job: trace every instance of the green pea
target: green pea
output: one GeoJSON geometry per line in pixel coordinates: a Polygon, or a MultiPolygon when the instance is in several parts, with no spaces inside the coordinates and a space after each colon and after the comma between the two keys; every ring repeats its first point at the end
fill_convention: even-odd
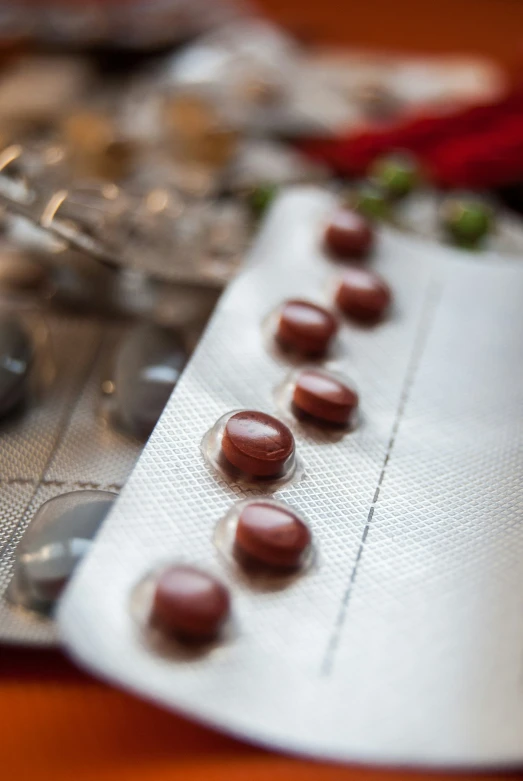
{"type": "Polygon", "coordinates": [[[249,206],[253,214],[256,219],[261,219],[268,209],[278,193],[280,189],[275,185],[267,184],[255,187],[249,193],[247,198],[249,206]]]}
{"type": "Polygon", "coordinates": [[[351,193],[348,199],[348,205],[367,217],[376,220],[384,220],[389,218],[390,214],[390,206],[386,195],[382,190],[371,183],[367,182],[363,182],[351,193]]]}
{"type": "Polygon", "coordinates": [[[444,226],[452,239],[460,246],[474,248],[488,235],[491,230],[493,222],[493,216],[489,207],[479,201],[464,199],[449,199],[444,205],[442,212],[444,226]]]}
{"type": "Polygon", "coordinates": [[[401,155],[397,154],[381,157],[375,160],[370,169],[369,174],[371,178],[379,188],[383,190],[390,198],[402,198],[411,192],[417,186],[419,179],[419,171],[418,166],[414,158],[409,155],[401,155]]]}

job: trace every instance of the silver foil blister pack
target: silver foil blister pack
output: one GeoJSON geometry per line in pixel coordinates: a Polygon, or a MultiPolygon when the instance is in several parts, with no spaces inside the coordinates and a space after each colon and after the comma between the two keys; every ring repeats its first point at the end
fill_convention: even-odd
{"type": "Polygon", "coordinates": [[[329,307],[340,266],[327,258],[322,248],[322,233],[336,200],[320,190],[302,189],[284,194],[274,205],[243,272],[228,288],[131,477],[61,603],[58,616],[62,640],[79,662],[110,681],[230,733],[275,748],[334,760],[481,767],[522,761],[523,709],[521,670],[523,648],[522,487],[519,472],[523,443],[522,323],[523,269],[518,261],[451,250],[383,228],[369,264],[383,275],[393,289],[394,303],[388,320],[373,328],[342,323],[335,348],[321,365],[350,378],[361,396],[357,426],[339,438],[312,432],[297,421],[290,423],[302,469],[293,479],[272,488],[231,480],[214,469],[202,452],[202,439],[223,415],[243,407],[282,417],[280,388],[295,367],[269,345],[266,319],[285,298],[306,298],[329,307]],[[195,564],[216,575],[231,588],[233,624],[222,641],[203,654],[179,654],[152,644],[135,602],[140,583],[168,561],[195,564]],[[221,526],[236,503],[261,496],[285,503],[308,519],[314,542],[314,565],[281,587],[254,588],[216,543],[221,526]]]}
{"type": "MultiPolygon", "coordinates": [[[[31,362],[27,392],[17,406],[1,417],[1,461],[0,641],[27,644],[53,644],[56,640],[55,624],[24,593],[24,585],[18,582],[21,566],[53,568],[53,550],[48,547],[56,521],[60,523],[61,509],[71,507],[70,524],[75,522],[75,508],[91,499],[111,501],[121,488],[139,454],[142,443],[119,424],[111,413],[102,389],[114,374],[113,366],[121,343],[132,327],[130,321],[60,312],[42,302],[12,299],[1,301],[0,312],[6,323],[18,323],[31,342],[33,357],[31,362]],[[45,502],[67,493],[68,497],[57,512],[52,509],[47,514],[45,536],[33,552],[31,544],[43,520],[39,514],[45,502]]],[[[65,525],[58,537],[62,543],[68,529],[65,525]]]]}

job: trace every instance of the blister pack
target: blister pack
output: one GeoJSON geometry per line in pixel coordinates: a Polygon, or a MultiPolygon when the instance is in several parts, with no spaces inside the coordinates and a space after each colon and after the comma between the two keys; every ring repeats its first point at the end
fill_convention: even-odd
{"type": "Polygon", "coordinates": [[[229,286],[131,477],[65,595],[58,614],[61,637],[76,660],[104,678],[211,725],[266,746],[335,760],[480,767],[522,761],[523,707],[520,695],[523,599],[520,460],[523,445],[521,372],[523,269],[516,259],[473,256],[381,227],[375,239],[353,213],[335,216],[336,199],[323,191],[305,188],[287,192],[275,202],[243,273],[229,286]],[[332,256],[369,256],[347,266],[332,256]]]}
{"type": "MultiPolygon", "coordinates": [[[[80,258],[63,260],[53,276],[58,289],[46,283],[46,267],[4,247],[1,254],[0,345],[0,492],[2,499],[0,514],[0,642],[53,645],[57,636],[51,616],[56,602],[73,569],[89,547],[98,528],[127,477],[158,418],[186,362],[195,328],[176,297],[163,303],[172,321],[174,308],[180,322],[167,327],[131,316],[133,303],[138,310],[150,301],[134,301],[119,281],[86,274],[80,258]],[[23,283],[39,282],[40,290],[22,290],[23,283]],[[99,305],[99,311],[92,310],[93,298],[99,305]],[[19,290],[5,291],[8,283],[19,290]]],[[[178,296],[191,301],[195,317],[195,300],[187,290],[178,296]]],[[[163,301],[155,301],[160,316],[163,301]]],[[[84,259],[98,272],[97,264],[84,259]]]]}

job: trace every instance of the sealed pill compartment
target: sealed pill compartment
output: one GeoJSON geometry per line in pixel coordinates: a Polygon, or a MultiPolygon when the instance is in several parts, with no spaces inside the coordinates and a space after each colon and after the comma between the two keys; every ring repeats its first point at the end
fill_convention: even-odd
{"type": "Polygon", "coordinates": [[[137,582],[130,596],[130,611],[135,623],[135,628],[147,645],[156,653],[167,658],[182,661],[197,659],[231,640],[237,631],[234,620],[231,593],[223,578],[215,573],[208,567],[197,563],[180,560],[160,563],[137,582]]]}
{"type": "Polygon", "coordinates": [[[94,537],[116,498],[116,494],[107,491],[79,490],[60,495],[45,502],[37,512],[26,531],[17,549],[14,573],[8,591],[8,599],[13,605],[23,607],[45,614],[51,610],[81,558],[87,553],[94,537]]]}
{"type": "Polygon", "coordinates": [[[296,361],[307,359],[321,359],[332,354],[335,350],[337,333],[339,326],[337,316],[328,309],[316,302],[307,299],[298,298],[284,300],[268,317],[264,325],[264,329],[269,349],[275,351],[287,360],[296,361]]]}
{"type": "Polygon", "coordinates": [[[304,427],[311,436],[322,434],[342,435],[354,431],[360,421],[359,395],[354,382],[343,373],[330,368],[311,364],[292,370],[275,389],[274,396],[276,406],[290,425],[304,427]]]}
{"type": "Polygon", "coordinates": [[[278,583],[284,585],[291,579],[303,575],[312,567],[316,560],[316,544],[309,526],[301,513],[287,503],[264,497],[260,499],[249,499],[234,504],[217,524],[214,535],[214,542],[223,559],[235,572],[239,572],[258,588],[272,588],[278,583]]]}
{"type": "Polygon", "coordinates": [[[245,483],[269,490],[300,478],[303,474],[303,465],[297,453],[294,437],[288,426],[276,417],[257,410],[237,410],[220,417],[213,427],[204,436],[201,447],[204,458],[211,467],[229,482],[245,483]]]}

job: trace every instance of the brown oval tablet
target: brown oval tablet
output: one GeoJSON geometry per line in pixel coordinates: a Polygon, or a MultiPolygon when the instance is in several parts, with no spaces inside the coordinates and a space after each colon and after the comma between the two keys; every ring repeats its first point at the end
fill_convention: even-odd
{"type": "Polygon", "coordinates": [[[336,333],[338,326],[335,316],[323,307],[304,300],[290,300],[282,304],[276,337],[282,346],[289,348],[306,355],[321,355],[326,352],[332,339],[336,333]]]}
{"type": "Polygon", "coordinates": [[[351,258],[360,258],[368,254],[373,244],[373,231],[368,221],[364,216],[349,208],[341,208],[334,213],[325,231],[324,240],[326,248],[334,255],[340,259],[351,258]]]}
{"type": "Polygon", "coordinates": [[[247,410],[233,414],[226,423],[221,443],[222,451],[226,459],[235,467],[245,473],[258,477],[276,477],[283,473],[288,466],[294,455],[295,446],[293,435],[286,425],[277,419],[265,413],[247,410]]]}
{"type": "Polygon", "coordinates": [[[243,508],[238,519],[235,538],[235,556],[246,565],[256,564],[279,569],[294,569],[300,566],[304,552],[310,544],[311,534],[304,522],[293,511],[265,502],[252,502],[243,508]]]}
{"type": "Polygon", "coordinates": [[[192,566],[176,565],[168,568],[161,573],[156,584],[151,616],[151,621],[165,632],[187,639],[198,640],[207,640],[216,636],[230,613],[230,601],[229,592],[223,584],[210,575],[192,566]]]}
{"type": "Polygon", "coordinates": [[[376,273],[364,269],[352,268],[345,271],[341,278],[335,297],[336,304],[345,314],[354,319],[362,321],[374,321],[382,318],[391,301],[391,291],[386,282],[376,273]]]}
{"type": "Polygon", "coordinates": [[[308,369],[301,372],[296,381],[293,397],[293,404],[298,410],[322,421],[339,424],[347,424],[358,405],[358,394],[335,377],[329,373],[312,369],[308,369]]]}

